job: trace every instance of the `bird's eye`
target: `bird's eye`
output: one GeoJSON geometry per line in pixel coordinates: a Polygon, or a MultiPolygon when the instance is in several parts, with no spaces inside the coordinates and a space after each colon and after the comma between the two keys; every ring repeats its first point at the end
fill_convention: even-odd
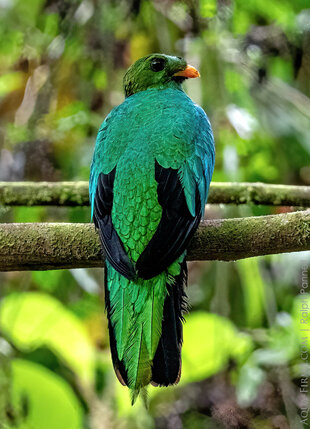
{"type": "Polygon", "coordinates": [[[151,70],[155,72],[158,72],[163,70],[165,66],[165,60],[162,58],[156,58],[151,61],[151,70]]]}

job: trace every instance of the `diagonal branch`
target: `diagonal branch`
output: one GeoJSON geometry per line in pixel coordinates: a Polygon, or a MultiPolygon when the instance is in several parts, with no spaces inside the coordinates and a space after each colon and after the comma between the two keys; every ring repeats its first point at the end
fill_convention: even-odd
{"type": "MultiPolygon", "coordinates": [[[[221,260],[228,261],[268,254],[310,250],[310,210],[291,213],[257,217],[211,220],[202,222],[190,245],[188,255],[188,260],[221,260]]],[[[0,224],[0,270],[4,271],[25,270],[40,270],[70,268],[93,267],[103,266],[103,262],[98,235],[92,224],[47,223],[37,224],[0,224]]]]}
{"type": "MultiPolygon", "coordinates": [[[[88,182],[80,181],[75,182],[0,182],[0,204],[7,206],[36,206],[40,205],[57,206],[82,206],[89,205],[88,182]]],[[[258,183],[229,183],[213,182],[211,185],[208,203],[215,204],[247,204],[251,203],[256,204],[280,206],[280,205],[302,207],[310,207],[310,187],[304,186],[279,185],[258,183]]]]}

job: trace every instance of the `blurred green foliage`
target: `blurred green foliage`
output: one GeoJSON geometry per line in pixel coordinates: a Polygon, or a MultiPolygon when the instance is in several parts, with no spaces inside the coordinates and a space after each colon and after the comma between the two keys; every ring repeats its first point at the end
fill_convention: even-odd
{"type": "MultiPolygon", "coordinates": [[[[0,180],[87,180],[97,130],[106,114],[123,100],[122,77],[127,67],[139,57],[155,51],[183,56],[201,71],[201,79],[185,84],[190,96],[206,110],[213,125],[217,151],[214,180],[258,181],[310,185],[310,8],[308,0],[273,0],[268,2],[232,0],[106,0],[102,2],[94,0],[0,0],[0,180]]],[[[1,274],[0,335],[0,426],[4,428],[58,429],[145,428],[301,428],[300,409],[306,398],[300,392],[300,377],[310,376],[309,362],[301,361],[300,353],[304,338],[300,330],[301,288],[301,267],[306,264],[309,272],[309,254],[288,254],[241,261],[237,263],[190,263],[188,296],[192,307],[184,326],[183,373],[180,385],[165,389],[149,388],[149,411],[140,403],[131,408],[128,393],[116,380],[110,359],[102,295],[103,270],[81,270],[1,274]]],[[[89,222],[89,208],[16,208],[8,210],[0,207],[1,222],[70,221],[89,222]]],[[[207,215],[217,217],[247,216],[289,210],[257,207],[213,207],[207,215]]]]}
{"type": "Polygon", "coordinates": [[[82,408],[71,387],[60,377],[44,367],[29,361],[18,359],[14,359],[11,365],[12,377],[13,381],[12,386],[12,404],[15,410],[19,411],[19,415],[16,420],[17,427],[21,428],[38,427],[44,427],[44,429],[54,429],[58,427],[62,427],[70,429],[79,429],[82,425],[83,417],[82,408]]]}

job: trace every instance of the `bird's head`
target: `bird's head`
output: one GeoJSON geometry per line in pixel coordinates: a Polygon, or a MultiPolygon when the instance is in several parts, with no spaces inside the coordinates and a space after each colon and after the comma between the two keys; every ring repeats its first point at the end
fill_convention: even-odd
{"type": "Polygon", "coordinates": [[[170,56],[162,54],[151,54],[136,61],[127,71],[124,77],[123,83],[126,97],[130,96],[140,91],[146,90],[150,88],[158,88],[175,87],[181,90],[181,84],[185,79],[199,77],[199,72],[193,67],[187,64],[183,58],[174,56],[170,56]]]}

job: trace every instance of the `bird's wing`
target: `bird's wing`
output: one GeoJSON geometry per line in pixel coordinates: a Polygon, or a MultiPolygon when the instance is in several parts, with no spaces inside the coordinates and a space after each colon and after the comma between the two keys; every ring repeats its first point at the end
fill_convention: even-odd
{"type": "Polygon", "coordinates": [[[120,106],[111,112],[103,123],[98,133],[91,169],[89,185],[89,189],[91,208],[91,215],[94,220],[95,226],[98,228],[101,242],[106,254],[106,258],[115,269],[126,278],[131,279],[135,277],[135,270],[113,225],[111,216],[113,200],[113,188],[118,154],[116,153],[113,159],[106,155],[106,146],[119,138],[112,126],[114,117],[123,113],[118,111],[120,106]]]}
{"type": "MultiPolygon", "coordinates": [[[[196,106],[195,113],[188,138],[194,138],[191,153],[178,168],[171,168],[166,156],[161,163],[161,156],[156,156],[155,175],[157,183],[158,201],[162,208],[162,216],[159,224],[152,238],[140,256],[136,264],[136,269],[139,277],[146,279],[154,277],[167,268],[184,253],[190,240],[195,232],[204,213],[204,209],[207,198],[210,183],[214,167],[214,141],[210,123],[205,113],[200,107],[196,106]]],[[[174,138],[178,140],[180,136],[174,133],[174,138]]],[[[174,166],[174,160],[171,156],[170,163],[174,166]]],[[[186,138],[183,129],[182,138],[186,138]]]]}

